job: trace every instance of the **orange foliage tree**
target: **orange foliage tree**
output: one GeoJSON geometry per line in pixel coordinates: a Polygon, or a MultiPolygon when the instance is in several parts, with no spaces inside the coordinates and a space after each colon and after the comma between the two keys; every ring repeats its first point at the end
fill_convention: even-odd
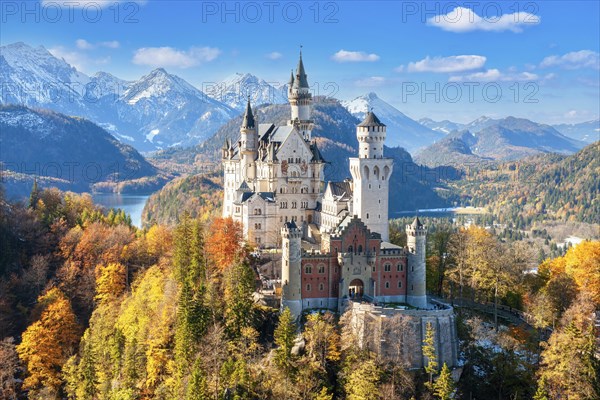
{"type": "Polygon", "coordinates": [[[217,271],[222,272],[234,262],[240,255],[242,251],[242,244],[243,236],[241,224],[229,217],[227,218],[216,218],[209,227],[208,236],[206,242],[206,247],[209,257],[217,271]]]}
{"type": "Polygon", "coordinates": [[[22,335],[22,341],[17,347],[17,351],[21,359],[27,367],[28,375],[24,381],[23,387],[34,391],[45,387],[56,393],[62,384],[61,375],[61,368],[68,358],[74,351],[79,339],[80,328],[77,322],[69,300],[57,287],[51,289],[37,300],[43,309],[39,320],[30,325],[22,335]]]}
{"type": "Polygon", "coordinates": [[[105,266],[99,264],[96,270],[96,293],[95,300],[101,303],[111,302],[120,298],[121,294],[125,291],[127,283],[127,272],[125,267],[119,263],[110,263],[105,266]]]}

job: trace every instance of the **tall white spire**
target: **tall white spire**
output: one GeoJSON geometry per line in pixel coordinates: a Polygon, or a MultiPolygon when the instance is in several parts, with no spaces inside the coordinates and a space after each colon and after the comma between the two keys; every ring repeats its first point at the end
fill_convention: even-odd
{"type": "Polygon", "coordinates": [[[293,70],[288,91],[288,97],[291,107],[291,118],[288,124],[295,126],[307,142],[311,140],[311,133],[313,126],[313,122],[311,119],[312,97],[309,88],[307,76],[303,62],[302,54],[301,50],[295,76],[294,77],[293,70]]]}

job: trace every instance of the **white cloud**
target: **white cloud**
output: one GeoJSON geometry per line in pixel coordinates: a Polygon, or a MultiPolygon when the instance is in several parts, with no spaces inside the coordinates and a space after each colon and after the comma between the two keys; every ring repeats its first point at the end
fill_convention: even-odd
{"type": "Polygon", "coordinates": [[[74,1],[68,0],[63,1],[51,0],[42,0],[42,6],[48,6],[52,5],[54,7],[59,6],[63,6],[66,8],[78,8],[91,7],[90,12],[95,8],[105,8],[114,5],[118,3],[136,3],[140,5],[144,5],[148,0],[82,0],[78,0],[74,1]]]}
{"type": "MultiPolygon", "coordinates": [[[[408,72],[437,72],[441,73],[460,72],[482,68],[486,61],[486,57],[477,55],[457,55],[459,56],[438,57],[430,58],[428,55],[425,59],[415,62],[409,62],[407,69],[408,72]]],[[[404,69],[404,65],[396,69],[397,72],[402,72],[404,69]]]]}
{"type": "Polygon", "coordinates": [[[268,59],[275,60],[282,58],[282,54],[278,52],[274,51],[276,52],[273,52],[266,54],[266,56],[268,59]]]}
{"type": "Polygon", "coordinates": [[[490,69],[485,71],[473,73],[465,75],[451,76],[448,81],[455,82],[467,81],[470,82],[493,82],[491,81],[500,82],[523,81],[534,81],[539,79],[539,76],[533,73],[527,72],[512,72],[514,71],[502,72],[497,69],[490,69]]]}
{"type": "Polygon", "coordinates": [[[120,47],[120,43],[118,41],[114,40],[113,41],[109,41],[101,42],[99,44],[100,46],[108,48],[115,49],[120,47]]]}
{"type": "Polygon", "coordinates": [[[342,49],[336,53],[331,57],[333,61],[340,62],[372,62],[377,61],[381,58],[376,54],[368,54],[364,52],[356,51],[347,51],[342,49]]]}
{"type": "Polygon", "coordinates": [[[84,50],[92,49],[94,47],[91,43],[84,39],[78,39],[77,41],[76,39],[76,44],[77,48],[84,50]]]}
{"type": "Polygon", "coordinates": [[[387,81],[384,77],[378,76],[374,76],[363,79],[362,79],[355,81],[356,86],[363,87],[374,87],[381,86],[386,83],[387,83],[387,81]]]}
{"type": "Polygon", "coordinates": [[[137,49],[132,60],[133,64],[142,65],[168,67],[174,67],[183,69],[199,65],[203,63],[212,61],[218,57],[222,52],[218,48],[204,47],[191,47],[188,51],[180,50],[170,47],[150,47],[137,49]]]}
{"type": "Polygon", "coordinates": [[[84,39],[78,39],[75,43],[77,48],[83,50],[90,50],[99,47],[103,47],[108,48],[115,49],[120,47],[120,43],[117,40],[100,42],[95,44],[88,41],[84,39]]]}
{"type": "Polygon", "coordinates": [[[84,72],[89,72],[92,67],[104,65],[110,63],[112,57],[108,56],[99,58],[91,58],[87,55],[76,51],[70,50],[62,46],[59,46],[48,49],[55,57],[64,59],[69,64],[74,67],[79,71],[84,72]]]}
{"type": "Polygon", "coordinates": [[[459,33],[479,30],[486,31],[511,31],[517,33],[522,32],[524,26],[538,25],[541,21],[540,16],[525,12],[519,12],[491,17],[482,17],[476,14],[473,10],[463,7],[456,7],[447,14],[439,15],[427,19],[427,24],[447,31],[459,33]]]}
{"type": "Polygon", "coordinates": [[[589,50],[581,50],[579,51],[567,53],[561,56],[554,55],[544,58],[540,64],[541,68],[555,66],[567,69],[574,69],[587,68],[600,69],[600,53],[589,50]]]}

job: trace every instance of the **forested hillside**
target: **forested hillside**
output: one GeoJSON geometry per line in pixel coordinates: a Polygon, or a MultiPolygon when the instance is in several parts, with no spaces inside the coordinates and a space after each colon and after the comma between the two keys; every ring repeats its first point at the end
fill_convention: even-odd
{"type": "Polygon", "coordinates": [[[463,179],[449,183],[460,198],[461,203],[481,207],[488,207],[494,215],[497,215],[502,223],[511,223],[519,227],[530,226],[533,221],[555,220],[560,221],[578,221],[594,224],[600,222],[600,158],[600,142],[595,142],[572,156],[562,156],[553,154],[536,156],[517,162],[511,162],[483,168],[472,168],[463,179]]]}
{"type": "Polygon", "coordinates": [[[159,224],[175,225],[184,211],[192,217],[205,221],[214,216],[221,214],[222,196],[222,175],[218,173],[210,173],[187,176],[174,179],[159,191],[150,196],[146,203],[142,216],[142,223],[146,225],[159,224]]]}
{"type": "MultiPolygon", "coordinates": [[[[228,396],[233,399],[449,399],[456,387],[456,397],[498,398],[531,397],[537,393],[554,399],[563,396],[596,399],[598,392],[594,382],[599,376],[590,314],[600,303],[600,242],[585,242],[569,250],[564,257],[542,262],[536,275],[524,274],[533,263],[527,243],[505,244],[487,230],[473,226],[467,230],[441,225],[433,229],[428,241],[428,285],[433,293],[444,296],[504,302],[529,312],[540,332],[499,322],[496,331],[492,322],[471,311],[457,309],[463,373],[456,383],[448,368],[429,363],[423,371],[407,371],[400,359],[385,359],[361,344],[348,315],[337,316],[328,312],[307,314],[297,323],[286,309],[280,313],[256,300],[257,276],[251,249],[241,246],[241,227],[229,219],[212,218],[204,222],[182,213],[174,229],[157,224],[146,230],[137,230],[123,212],[101,211],[88,197],[53,190],[33,191],[28,205],[9,203],[0,195],[0,336],[0,394],[6,399],[220,399],[228,396]],[[555,328],[540,348],[539,333],[550,327],[555,328]],[[578,379],[563,380],[568,370],[578,379]]],[[[432,351],[433,336],[423,342],[423,351],[432,351]]],[[[394,326],[406,329],[401,317],[394,326]]],[[[387,345],[403,346],[399,341],[387,345]]]]}
{"type": "Polygon", "coordinates": [[[0,162],[8,177],[5,189],[10,197],[19,198],[29,191],[35,177],[40,177],[39,184],[45,187],[55,186],[79,192],[89,191],[93,188],[100,191],[117,191],[126,187],[131,192],[156,189],[163,184],[166,177],[159,177],[157,169],[132,147],[121,142],[97,125],[85,119],[72,117],[47,110],[27,108],[23,106],[1,105],[0,110],[0,162]]]}

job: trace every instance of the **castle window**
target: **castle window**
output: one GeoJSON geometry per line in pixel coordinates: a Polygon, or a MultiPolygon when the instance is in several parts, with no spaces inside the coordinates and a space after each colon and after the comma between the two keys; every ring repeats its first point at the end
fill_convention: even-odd
{"type": "Polygon", "coordinates": [[[291,208],[294,209],[296,208],[297,204],[298,203],[294,201],[290,204],[292,204],[291,208]]]}
{"type": "Polygon", "coordinates": [[[258,208],[254,210],[254,215],[260,215],[262,214],[262,210],[258,208]]]}
{"type": "Polygon", "coordinates": [[[403,267],[402,264],[398,264],[397,267],[397,271],[399,272],[403,271],[403,267]]]}
{"type": "Polygon", "coordinates": [[[306,291],[310,292],[311,290],[311,285],[310,283],[306,285],[306,291]]]}
{"type": "Polygon", "coordinates": [[[390,284],[387,280],[385,283],[385,287],[386,289],[390,287],[390,284]]]}
{"type": "Polygon", "coordinates": [[[260,237],[256,238],[257,245],[258,244],[262,243],[261,242],[261,238],[260,237]]]}
{"type": "Polygon", "coordinates": [[[306,265],[305,268],[305,273],[307,274],[311,274],[312,272],[312,266],[310,265],[306,265]]]}
{"type": "Polygon", "coordinates": [[[411,272],[414,272],[414,266],[411,266],[411,272]]]}
{"type": "Polygon", "coordinates": [[[319,291],[323,291],[324,289],[324,285],[325,284],[321,283],[319,285],[319,291]]]}
{"type": "Polygon", "coordinates": [[[384,271],[387,272],[391,272],[391,265],[388,263],[387,262],[384,266],[384,271]]]}
{"type": "Polygon", "coordinates": [[[323,265],[319,265],[318,268],[318,273],[320,274],[324,274],[325,272],[325,266],[323,265]]]}
{"type": "Polygon", "coordinates": [[[369,219],[369,213],[367,213],[366,216],[367,219],[369,219]]]}
{"type": "Polygon", "coordinates": [[[398,281],[398,288],[402,288],[402,282],[400,281],[398,281]]]}
{"type": "Polygon", "coordinates": [[[376,272],[376,268],[374,264],[372,267],[372,272],[376,272]]]}

